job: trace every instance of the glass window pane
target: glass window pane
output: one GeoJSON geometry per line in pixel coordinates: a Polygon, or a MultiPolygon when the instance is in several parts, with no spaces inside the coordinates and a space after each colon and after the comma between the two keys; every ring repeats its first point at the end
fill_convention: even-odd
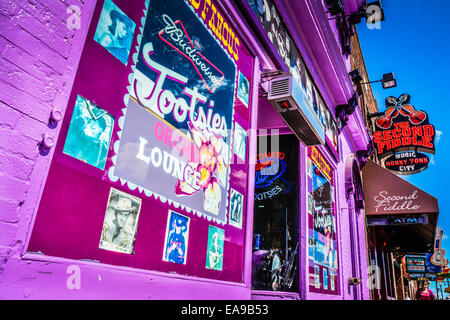
{"type": "Polygon", "coordinates": [[[255,180],[254,227],[253,259],[252,288],[258,290],[289,291],[298,291],[298,175],[298,139],[293,135],[259,136],[255,180]]]}
{"type": "Polygon", "coordinates": [[[338,261],[336,225],[336,207],[334,194],[335,190],[334,172],[328,163],[316,147],[308,147],[307,170],[307,186],[308,190],[307,194],[308,210],[308,246],[309,268],[309,288],[311,292],[330,294],[338,294],[338,261]]]}

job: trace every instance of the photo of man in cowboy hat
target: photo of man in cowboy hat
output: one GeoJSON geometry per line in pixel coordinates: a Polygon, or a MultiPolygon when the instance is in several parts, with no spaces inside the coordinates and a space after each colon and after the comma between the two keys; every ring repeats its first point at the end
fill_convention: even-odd
{"type": "Polygon", "coordinates": [[[127,63],[135,29],[135,23],[118,8],[111,0],[106,0],[97,26],[96,32],[94,36],[94,40],[104,47],[107,50],[126,65],[127,63]]]}
{"type": "Polygon", "coordinates": [[[106,214],[101,237],[100,248],[105,250],[128,253],[134,253],[134,246],[137,223],[141,202],[141,200],[125,193],[119,191],[112,188],[106,214]]]}

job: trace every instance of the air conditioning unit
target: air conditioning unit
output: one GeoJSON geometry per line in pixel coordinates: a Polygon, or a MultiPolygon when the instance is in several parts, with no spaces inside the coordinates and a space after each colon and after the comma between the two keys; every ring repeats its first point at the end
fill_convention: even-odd
{"type": "Polygon", "coordinates": [[[281,116],[298,138],[307,146],[325,144],[325,129],[317,114],[314,110],[311,102],[294,79],[292,75],[275,78],[270,80],[268,86],[268,99],[274,108],[281,116]]]}

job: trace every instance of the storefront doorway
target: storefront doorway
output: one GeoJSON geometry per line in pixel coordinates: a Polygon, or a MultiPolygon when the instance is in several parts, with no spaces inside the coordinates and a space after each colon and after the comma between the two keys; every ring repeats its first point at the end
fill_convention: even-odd
{"type": "Polygon", "coordinates": [[[255,174],[254,228],[253,239],[253,258],[252,289],[254,290],[298,292],[298,229],[299,213],[298,204],[298,197],[299,191],[298,187],[299,175],[298,165],[299,141],[294,135],[261,136],[258,139],[258,149],[255,174]]]}

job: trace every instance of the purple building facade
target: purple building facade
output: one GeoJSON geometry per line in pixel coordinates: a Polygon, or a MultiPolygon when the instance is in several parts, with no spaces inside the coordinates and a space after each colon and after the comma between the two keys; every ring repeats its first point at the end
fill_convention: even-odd
{"type": "Polygon", "coordinates": [[[343,119],[341,110],[352,107],[354,91],[350,76],[349,26],[344,16],[357,11],[362,0],[342,0],[342,6],[330,7],[330,1],[296,0],[233,1],[195,0],[151,1],[94,0],[76,1],[19,0],[0,3],[1,64],[0,169],[0,299],[332,299],[369,299],[365,218],[361,200],[360,171],[363,164],[355,154],[366,150],[370,140],[359,108],[343,119]],[[291,100],[276,100],[273,83],[287,78],[299,95],[307,132],[298,129],[282,108],[291,109],[291,100]],[[349,279],[359,279],[359,285],[349,285],[349,279]]]}

